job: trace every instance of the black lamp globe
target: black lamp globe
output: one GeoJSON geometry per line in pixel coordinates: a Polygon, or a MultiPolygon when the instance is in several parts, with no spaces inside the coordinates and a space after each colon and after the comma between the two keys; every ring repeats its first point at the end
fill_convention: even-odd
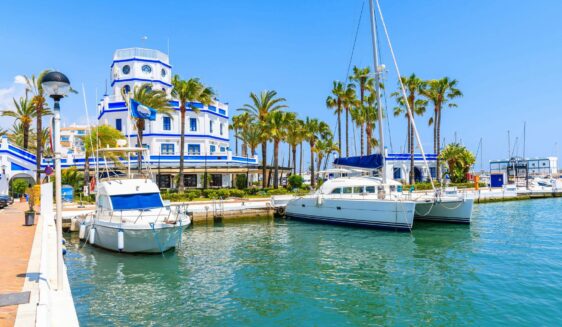
{"type": "Polygon", "coordinates": [[[53,71],[46,74],[43,78],[41,84],[45,93],[56,101],[60,100],[63,97],[69,92],[70,88],[70,81],[62,72],[53,71]]]}

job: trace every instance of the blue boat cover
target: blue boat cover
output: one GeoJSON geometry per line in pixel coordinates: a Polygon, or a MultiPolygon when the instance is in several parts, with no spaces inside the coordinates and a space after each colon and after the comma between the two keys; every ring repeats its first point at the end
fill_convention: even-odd
{"type": "Polygon", "coordinates": [[[378,154],[372,154],[372,155],[349,157],[339,158],[334,159],[334,165],[338,165],[354,167],[360,168],[377,169],[382,167],[382,155],[378,154]]]}

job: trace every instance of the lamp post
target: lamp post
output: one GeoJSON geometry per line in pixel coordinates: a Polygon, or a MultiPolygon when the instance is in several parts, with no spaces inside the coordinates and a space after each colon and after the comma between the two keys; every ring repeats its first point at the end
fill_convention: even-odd
{"type": "Polygon", "coordinates": [[[63,286],[63,270],[62,227],[62,204],[61,181],[61,156],[60,133],[60,100],[70,91],[70,83],[68,78],[64,74],[54,71],[45,75],[41,84],[46,94],[54,100],[54,111],[53,142],[55,162],[56,215],[57,241],[57,290],[62,290],[63,286]]]}

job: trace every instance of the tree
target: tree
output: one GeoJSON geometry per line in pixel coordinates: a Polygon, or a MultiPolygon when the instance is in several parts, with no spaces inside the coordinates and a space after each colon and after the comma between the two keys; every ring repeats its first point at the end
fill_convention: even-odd
{"type": "MultiPolygon", "coordinates": [[[[345,93],[345,89],[344,84],[338,81],[333,81],[332,95],[327,98],[326,102],[326,106],[331,109],[334,109],[334,113],[337,115],[338,135],[338,144],[342,145],[341,130],[341,114],[343,110],[343,100],[345,93]]],[[[338,152],[341,158],[341,146],[338,152]]]]}
{"type": "Polygon", "coordinates": [[[120,131],[109,125],[98,125],[91,128],[88,134],[80,137],[84,145],[85,160],[84,173],[84,185],[88,185],[89,181],[89,169],[90,171],[89,161],[90,157],[95,156],[98,148],[116,147],[118,139],[124,139],[124,135],[120,131]]]}
{"type": "Polygon", "coordinates": [[[346,157],[349,157],[349,117],[351,109],[352,108],[358,105],[358,101],[359,101],[356,97],[355,86],[352,84],[348,84],[342,99],[342,103],[345,110],[346,118],[346,124],[345,128],[346,136],[346,157]]]}
{"type": "MultiPolygon", "coordinates": [[[[34,74],[30,77],[25,76],[26,88],[27,91],[33,94],[31,101],[36,113],[36,131],[43,131],[42,122],[43,117],[52,114],[52,113],[47,107],[44,90],[43,91],[42,83],[44,76],[52,70],[43,70],[36,78],[34,74]]],[[[36,140],[36,180],[40,183],[41,167],[41,159],[43,156],[44,143],[41,137],[37,137],[36,140]]]]}
{"type": "MultiPolygon", "coordinates": [[[[16,122],[8,132],[7,134],[10,142],[20,147],[24,148],[24,138],[27,132],[29,134],[33,133],[33,129],[31,127],[29,130],[25,131],[24,125],[20,122],[16,122]]],[[[27,135],[28,139],[29,141],[29,135],[28,137],[27,135]]]]}
{"type": "MultiPolygon", "coordinates": [[[[403,98],[401,91],[395,92],[391,95],[397,98],[396,99],[399,106],[394,109],[394,115],[398,116],[404,112],[408,122],[407,132],[408,150],[410,154],[410,173],[409,184],[415,184],[414,157],[414,132],[412,119],[414,115],[422,115],[425,111],[427,101],[422,99],[417,98],[423,91],[426,86],[425,82],[412,73],[409,77],[401,76],[400,78],[406,92],[406,99],[403,98]],[[412,118],[408,113],[408,105],[412,112],[412,118]]],[[[401,89],[400,83],[398,88],[401,89]]]]}
{"type": "Polygon", "coordinates": [[[434,107],[434,112],[433,116],[429,121],[429,125],[433,125],[434,143],[434,153],[437,154],[438,161],[437,159],[436,175],[438,180],[441,180],[439,156],[440,154],[440,143],[441,115],[444,104],[451,108],[458,106],[454,103],[448,102],[463,95],[461,91],[456,87],[458,83],[456,80],[446,77],[437,80],[431,80],[427,82],[428,87],[423,90],[422,93],[429,101],[431,101],[434,107]]]}
{"type": "MultiPolygon", "coordinates": [[[[171,117],[173,110],[169,104],[166,92],[159,90],[153,90],[149,83],[134,88],[131,98],[143,105],[156,110],[157,114],[162,114],[166,116],[171,117]]],[[[137,132],[138,147],[143,147],[143,132],[145,128],[145,118],[134,118],[135,125],[137,132]]],[[[123,91],[123,97],[126,101],[127,105],[130,108],[129,94],[126,94],[124,89],[123,91]]],[[[138,169],[141,169],[142,156],[138,155],[138,169]]]]}
{"type": "Polygon", "coordinates": [[[363,156],[364,154],[364,130],[363,128],[367,120],[367,107],[359,105],[359,102],[357,102],[358,105],[353,107],[351,110],[351,114],[352,120],[360,130],[360,155],[363,156]]]}
{"type": "Polygon", "coordinates": [[[232,124],[231,126],[234,131],[234,135],[236,142],[236,156],[238,153],[238,140],[240,139],[242,142],[242,156],[248,156],[247,151],[247,145],[243,137],[241,137],[245,129],[249,127],[253,122],[253,118],[247,111],[238,115],[232,116],[232,124]]]}
{"type": "Polygon", "coordinates": [[[214,91],[209,87],[203,85],[198,78],[192,78],[188,80],[182,80],[179,75],[176,74],[172,80],[173,89],[172,90],[172,96],[179,100],[180,114],[180,152],[179,175],[179,190],[184,191],[184,185],[183,181],[185,142],[185,115],[188,107],[197,113],[199,113],[199,109],[193,105],[194,102],[198,102],[207,105],[211,104],[215,95],[214,91]]]}
{"type": "Polygon", "coordinates": [[[452,182],[457,183],[466,182],[468,173],[471,167],[474,163],[476,159],[473,153],[468,150],[467,148],[460,144],[456,143],[451,143],[444,148],[440,155],[440,159],[441,159],[447,162],[450,177],[452,182]]]}
{"type": "Polygon", "coordinates": [[[270,91],[263,91],[258,95],[252,92],[250,94],[251,103],[245,104],[242,108],[238,109],[243,112],[247,112],[256,119],[257,124],[261,127],[262,160],[262,187],[266,188],[268,184],[268,180],[266,178],[267,152],[267,143],[269,140],[268,132],[266,129],[268,117],[269,114],[287,107],[284,103],[286,99],[281,97],[277,97],[277,92],[272,90],[270,91]]]}
{"type": "Polygon", "coordinates": [[[274,150],[273,154],[274,166],[274,188],[277,189],[279,185],[279,161],[278,163],[279,145],[280,143],[286,136],[287,131],[286,127],[288,123],[291,119],[294,114],[281,111],[271,112],[268,116],[267,127],[268,133],[270,137],[273,142],[274,150]]]}
{"type": "MultiPolygon", "coordinates": [[[[366,150],[366,154],[369,155],[372,153],[372,150],[378,142],[376,140],[373,136],[373,134],[378,115],[378,109],[380,106],[377,102],[377,95],[375,85],[373,79],[368,79],[366,84],[366,88],[369,92],[369,95],[365,97],[364,111],[365,117],[366,150]]],[[[379,87],[380,89],[384,89],[384,85],[380,82],[379,87]]]]}
{"type": "Polygon", "coordinates": [[[324,138],[332,133],[331,132],[329,127],[326,123],[314,118],[314,119],[307,117],[305,121],[304,129],[305,133],[305,138],[308,142],[310,147],[311,169],[311,185],[314,189],[315,185],[315,171],[314,167],[315,165],[314,154],[316,151],[316,144],[320,138],[324,138]]]}
{"type": "Polygon", "coordinates": [[[251,118],[246,126],[246,127],[239,132],[239,137],[243,142],[249,149],[251,157],[255,156],[257,148],[261,142],[262,136],[261,127],[251,118]]]}
{"type": "Polygon", "coordinates": [[[21,130],[23,138],[21,146],[25,149],[28,149],[29,145],[29,138],[31,129],[31,125],[33,121],[37,114],[31,102],[28,98],[26,92],[26,96],[21,98],[17,101],[13,99],[14,106],[14,110],[7,109],[2,111],[1,114],[3,116],[15,118],[16,122],[21,123],[21,130]]]}
{"type": "MultiPolygon", "coordinates": [[[[361,157],[364,154],[363,149],[364,140],[363,133],[363,125],[371,119],[373,119],[373,117],[368,116],[369,111],[364,107],[366,107],[365,98],[365,92],[367,89],[369,84],[373,84],[373,80],[370,76],[370,67],[359,68],[355,65],[353,69],[353,75],[349,77],[351,80],[356,82],[359,89],[360,96],[359,101],[360,105],[356,107],[363,113],[362,117],[363,123],[359,126],[361,126],[361,157]]],[[[370,154],[369,146],[367,146],[367,154],[370,154]]],[[[367,127],[364,128],[367,130],[367,127]]],[[[359,125],[359,123],[355,122],[359,125]]]]}
{"type": "Polygon", "coordinates": [[[286,142],[291,146],[293,175],[296,174],[297,161],[296,158],[297,150],[297,146],[304,141],[304,121],[297,118],[296,114],[292,117],[293,119],[289,122],[288,122],[286,126],[287,130],[286,142]]]}
{"type": "Polygon", "coordinates": [[[318,157],[317,166],[317,170],[320,171],[324,159],[324,169],[326,169],[328,164],[330,154],[334,151],[336,151],[340,148],[333,141],[333,137],[331,133],[324,135],[322,139],[318,140],[316,146],[316,152],[318,157]]]}

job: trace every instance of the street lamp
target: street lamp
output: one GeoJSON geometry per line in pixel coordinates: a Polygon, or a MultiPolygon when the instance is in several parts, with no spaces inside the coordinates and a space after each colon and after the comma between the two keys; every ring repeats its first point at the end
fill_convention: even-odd
{"type": "Polygon", "coordinates": [[[59,102],[70,90],[70,81],[65,75],[59,72],[53,71],[44,76],[41,84],[46,94],[54,100],[54,118],[53,135],[54,147],[53,151],[55,156],[55,178],[56,200],[56,217],[57,239],[57,290],[62,290],[63,286],[63,265],[62,230],[62,208],[61,179],[61,156],[60,133],[60,107],[59,102]]]}

